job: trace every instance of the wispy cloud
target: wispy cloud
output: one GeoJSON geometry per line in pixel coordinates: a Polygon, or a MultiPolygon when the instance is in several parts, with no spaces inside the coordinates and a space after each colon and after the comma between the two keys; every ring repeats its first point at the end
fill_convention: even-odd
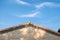
{"type": "Polygon", "coordinates": [[[17,15],[18,17],[25,18],[32,18],[37,16],[40,12],[33,12],[35,13],[27,14],[17,15]]]}
{"type": "Polygon", "coordinates": [[[21,0],[16,0],[19,4],[26,5],[31,5],[29,3],[21,0]]]}
{"type": "Polygon", "coordinates": [[[51,2],[44,2],[35,6],[37,8],[41,8],[46,6],[51,7],[60,7],[60,4],[58,4],[51,2]]]}

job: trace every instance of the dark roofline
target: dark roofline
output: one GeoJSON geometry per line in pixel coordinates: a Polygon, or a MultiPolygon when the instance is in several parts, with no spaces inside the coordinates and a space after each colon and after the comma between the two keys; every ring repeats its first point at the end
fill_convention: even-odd
{"type": "Polygon", "coordinates": [[[3,33],[9,32],[17,29],[23,28],[28,26],[32,26],[36,28],[41,29],[53,34],[60,36],[60,33],[56,32],[52,30],[46,29],[48,28],[42,28],[44,27],[33,24],[30,22],[31,23],[23,24],[18,26],[14,26],[9,28],[3,29],[5,30],[0,30],[0,34],[3,33]]]}

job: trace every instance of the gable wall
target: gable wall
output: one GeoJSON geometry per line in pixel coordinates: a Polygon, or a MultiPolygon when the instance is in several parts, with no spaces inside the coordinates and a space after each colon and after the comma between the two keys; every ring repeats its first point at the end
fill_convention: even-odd
{"type": "Polygon", "coordinates": [[[43,30],[31,27],[27,27],[20,29],[9,32],[8,33],[0,34],[0,40],[59,40],[60,38],[60,37],[49,33],[43,30]]]}

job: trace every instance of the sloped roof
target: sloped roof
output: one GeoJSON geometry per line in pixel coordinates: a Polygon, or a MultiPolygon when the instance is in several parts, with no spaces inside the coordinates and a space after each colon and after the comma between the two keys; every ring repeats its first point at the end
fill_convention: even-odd
{"type": "Polygon", "coordinates": [[[37,24],[33,24],[31,22],[17,26],[14,26],[9,28],[3,29],[5,30],[0,30],[0,34],[3,33],[9,32],[14,30],[26,27],[30,26],[40,29],[44,30],[55,35],[60,36],[60,33],[54,31],[43,27],[41,26],[35,25],[37,24]]]}

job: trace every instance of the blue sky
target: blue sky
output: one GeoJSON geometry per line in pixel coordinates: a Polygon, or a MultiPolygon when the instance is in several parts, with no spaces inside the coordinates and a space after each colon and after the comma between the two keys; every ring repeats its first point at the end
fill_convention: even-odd
{"type": "Polygon", "coordinates": [[[56,31],[60,28],[60,0],[0,0],[0,30],[14,26],[21,24],[23,24],[29,22],[29,21],[35,24],[43,26],[46,28],[56,31]]]}

